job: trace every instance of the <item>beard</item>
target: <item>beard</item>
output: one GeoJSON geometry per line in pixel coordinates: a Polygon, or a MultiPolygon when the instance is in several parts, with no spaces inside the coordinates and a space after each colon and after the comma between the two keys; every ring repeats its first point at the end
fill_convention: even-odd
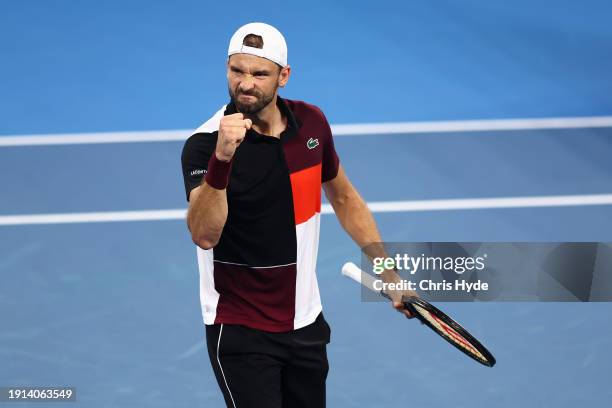
{"type": "Polygon", "coordinates": [[[274,98],[274,92],[270,94],[266,94],[256,89],[254,89],[248,92],[242,92],[236,88],[233,92],[231,88],[228,88],[229,93],[231,100],[235,105],[237,109],[240,113],[247,114],[256,114],[266,107],[274,98]],[[241,95],[245,95],[252,96],[256,98],[254,101],[246,103],[245,102],[241,102],[239,98],[241,95]]]}

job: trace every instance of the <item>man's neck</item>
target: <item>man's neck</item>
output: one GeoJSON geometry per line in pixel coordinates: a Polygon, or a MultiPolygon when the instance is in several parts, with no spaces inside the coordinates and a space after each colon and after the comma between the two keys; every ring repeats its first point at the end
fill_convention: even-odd
{"type": "Polygon", "coordinates": [[[248,114],[244,116],[252,120],[253,128],[258,133],[275,137],[280,139],[280,134],[287,128],[287,119],[282,114],[277,105],[278,94],[274,98],[266,107],[256,114],[250,115],[248,114]]]}

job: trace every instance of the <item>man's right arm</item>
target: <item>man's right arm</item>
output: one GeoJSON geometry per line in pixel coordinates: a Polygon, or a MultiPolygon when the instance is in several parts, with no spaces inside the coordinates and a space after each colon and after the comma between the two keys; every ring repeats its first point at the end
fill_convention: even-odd
{"type": "Polygon", "coordinates": [[[204,249],[211,249],[219,242],[228,214],[228,208],[226,191],[233,157],[237,148],[244,139],[246,132],[252,125],[251,119],[244,119],[243,114],[238,113],[225,116],[220,121],[217,141],[215,149],[208,164],[208,168],[205,179],[202,184],[189,192],[189,205],[187,217],[187,224],[194,243],[204,249]]]}
{"type": "Polygon", "coordinates": [[[205,182],[201,185],[190,191],[189,198],[189,206],[187,216],[187,223],[193,242],[203,249],[209,249],[214,247],[218,242],[226,221],[228,211],[226,190],[215,189],[205,182]]]}

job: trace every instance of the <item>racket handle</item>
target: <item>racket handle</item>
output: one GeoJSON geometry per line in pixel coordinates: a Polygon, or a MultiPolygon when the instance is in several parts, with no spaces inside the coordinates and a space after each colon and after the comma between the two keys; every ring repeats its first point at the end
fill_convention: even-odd
{"type": "Polygon", "coordinates": [[[374,283],[375,279],[370,275],[362,271],[358,266],[351,262],[348,262],[343,265],[342,270],[342,274],[354,280],[367,288],[372,291],[378,293],[389,300],[391,298],[384,292],[380,290],[375,289],[374,283]]]}
{"type": "MultiPolygon", "coordinates": [[[[342,274],[354,280],[374,292],[378,293],[382,296],[390,300],[392,300],[388,294],[381,290],[376,290],[374,285],[375,279],[370,275],[364,272],[355,264],[351,262],[346,262],[342,268],[342,274]]],[[[419,314],[411,303],[412,297],[403,297],[402,301],[404,308],[411,312],[415,316],[419,317],[419,321],[421,319],[419,314]]],[[[422,319],[420,323],[423,323],[422,319]]]]}
{"type": "Polygon", "coordinates": [[[342,273],[343,275],[351,278],[357,282],[361,284],[361,276],[362,272],[360,268],[352,262],[348,262],[343,265],[342,269],[342,273]]]}

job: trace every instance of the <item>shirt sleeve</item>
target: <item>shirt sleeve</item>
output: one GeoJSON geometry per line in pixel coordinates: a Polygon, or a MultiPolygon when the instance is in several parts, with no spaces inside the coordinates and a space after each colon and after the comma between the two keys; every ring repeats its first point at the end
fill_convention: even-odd
{"type": "Polygon", "coordinates": [[[322,184],[333,179],[337,176],[339,168],[339,158],[335,149],[333,138],[330,126],[324,114],[319,110],[323,124],[324,132],[322,143],[323,152],[322,165],[322,184]]]}
{"type": "Polygon", "coordinates": [[[203,179],[206,175],[209,160],[215,148],[216,144],[217,134],[205,133],[198,133],[190,137],[185,143],[181,156],[182,170],[187,201],[189,201],[189,195],[192,190],[202,184],[203,179]]]}

